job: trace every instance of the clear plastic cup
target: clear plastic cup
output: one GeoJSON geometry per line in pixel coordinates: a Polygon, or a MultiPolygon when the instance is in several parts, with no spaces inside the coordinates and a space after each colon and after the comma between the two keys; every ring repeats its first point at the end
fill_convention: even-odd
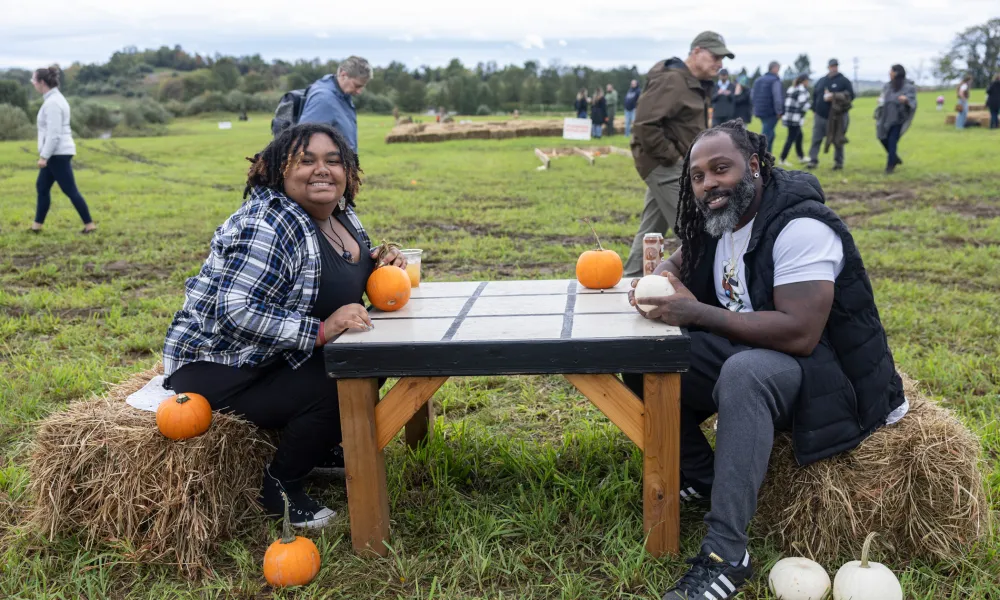
{"type": "Polygon", "coordinates": [[[406,258],[407,262],[406,271],[410,278],[412,288],[419,287],[421,276],[421,265],[422,249],[403,249],[399,252],[406,258]]]}

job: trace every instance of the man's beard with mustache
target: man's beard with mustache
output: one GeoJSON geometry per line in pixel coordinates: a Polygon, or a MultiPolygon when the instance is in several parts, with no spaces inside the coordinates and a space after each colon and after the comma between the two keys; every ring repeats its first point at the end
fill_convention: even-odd
{"type": "Polygon", "coordinates": [[[756,195],[756,190],[748,163],[742,180],[731,190],[718,190],[706,194],[698,199],[698,206],[704,215],[706,220],[704,230],[715,238],[720,238],[725,232],[733,230],[735,226],[753,201],[756,195]],[[708,207],[708,203],[720,197],[728,197],[728,203],[724,208],[714,211],[708,207]]]}

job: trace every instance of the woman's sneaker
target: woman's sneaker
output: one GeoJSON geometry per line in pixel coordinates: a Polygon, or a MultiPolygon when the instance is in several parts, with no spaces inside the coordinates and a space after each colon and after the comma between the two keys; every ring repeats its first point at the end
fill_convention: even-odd
{"type": "Polygon", "coordinates": [[[284,513],[284,500],[281,495],[283,490],[289,501],[289,522],[292,526],[307,528],[320,528],[325,526],[336,516],[336,512],[317,502],[305,493],[300,482],[283,482],[271,476],[269,471],[265,470],[259,502],[267,515],[276,518],[281,518],[284,513]]]}
{"type": "Polygon", "coordinates": [[[748,552],[742,560],[734,566],[714,553],[707,553],[703,550],[701,554],[687,561],[691,566],[690,570],[663,596],[663,600],[727,600],[736,597],[737,593],[753,575],[753,570],[748,552]]]}
{"type": "Polygon", "coordinates": [[[698,482],[688,479],[681,475],[680,480],[680,500],[683,505],[709,505],[711,497],[711,487],[702,485],[698,482]]]}

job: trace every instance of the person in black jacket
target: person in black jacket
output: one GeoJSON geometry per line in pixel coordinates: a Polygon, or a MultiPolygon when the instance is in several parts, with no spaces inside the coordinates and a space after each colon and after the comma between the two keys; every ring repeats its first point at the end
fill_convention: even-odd
{"type": "MultiPolygon", "coordinates": [[[[852,101],[855,97],[853,87],[849,79],[839,72],[839,61],[835,58],[828,62],[828,74],[817,81],[813,93],[812,107],[814,114],[812,141],[809,154],[810,160],[807,167],[814,170],[818,165],[820,148],[826,133],[827,123],[830,113],[832,94],[846,91],[852,101]]],[[[844,158],[843,146],[836,146],[834,157],[834,170],[839,170],[843,168],[844,158]]],[[[843,130],[845,134],[849,126],[849,114],[845,114],[843,130]]]]}
{"type": "Polygon", "coordinates": [[[592,131],[592,137],[599,139],[602,137],[603,126],[608,121],[607,104],[604,94],[599,87],[595,92],[592,101],[591,111],[592,131]]]}
{"type": "Polygon", "coordinates": [[[641,93],[641,89],[637,80],[632,80],[624,99],[625,121],[625,136],[630,139],[631,135],[632,125],[635,119],[636,110],[641,93]]]}
{"type": "Polygon", "coordinates": [[[730,120],[735,117],[735,91],[737,84],[730,80],[727,69],[721,69],[718,75],[719,79],[715,86],[712,95],[713,118],[712,121],[714,127],[724,122],[730,120]]]}
{"type": "Polygon", "coordinates": [[[587,91],[585,88],[581,88],[577,95],[574,105],[574,109],[576,112],[578,118],[587,118],[588,112],[588,108],[590,100],[587,96],[587,91]]]}
{"type": "Polygon", "coordinates": [[[734,114],[733,119],[738,118],[748,125],[752,122],[753,115],[752,104],[750,95],[751,91],[751,87],[747,76],[741,74],[737,79],[736,87],[734,91],[734,114]]]}
{"type": "Polygon", "coordinates": [[[990,112],[990,129],[994,129],[1000,127],[1000,72],[994,76],[990,85],[987,90],[987,97],[986,104],[990,112]]]}
{"type": "MultiPolygon", "coordinates": [[[[852,449],[875,430],[904,418],[908,406],[861,256],[845,223],[826,205],[819,181],[809,173],[776,169],[764,136],[747,131],[742,122],[734,120],[699,134],[684,160],[677,232],[682,246],[655,270],[667,278],[677,292],[662,298],[636,298],[634,289],[629,294],[631,303],[656,307],[642,316],[689,330],[691,366],[681,379],[681,501],[710,498],[706,535],[688,573],[664,596],[664,600],[733,597],[753,574],[746,530],[755,512],[758,490],[765,476],[776,430],[790,430],[797,462],[805,465],[852,449]],[[701,432],[700,423],[718,413],[715,451],[701,432]]],[[[641,395],[642,377],[624,374],[625,383],[641,395]]]]}

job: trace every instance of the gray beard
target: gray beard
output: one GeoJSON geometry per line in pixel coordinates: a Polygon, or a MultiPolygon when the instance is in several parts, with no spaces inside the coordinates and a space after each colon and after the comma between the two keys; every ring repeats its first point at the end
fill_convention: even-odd
{"type": "Polygon", "coordinates": [[[748,164],[744,176],[729,196],[728,204],[722,209],[715,211],[708,208],[708,201],[713,200],[719,196],[704,196],[698,200],[698,206],[705,217],[705,231],[714,238],[721,238],[724,233],[733,230],[756,196],[756,192],[749,166],[748,164]]]}

